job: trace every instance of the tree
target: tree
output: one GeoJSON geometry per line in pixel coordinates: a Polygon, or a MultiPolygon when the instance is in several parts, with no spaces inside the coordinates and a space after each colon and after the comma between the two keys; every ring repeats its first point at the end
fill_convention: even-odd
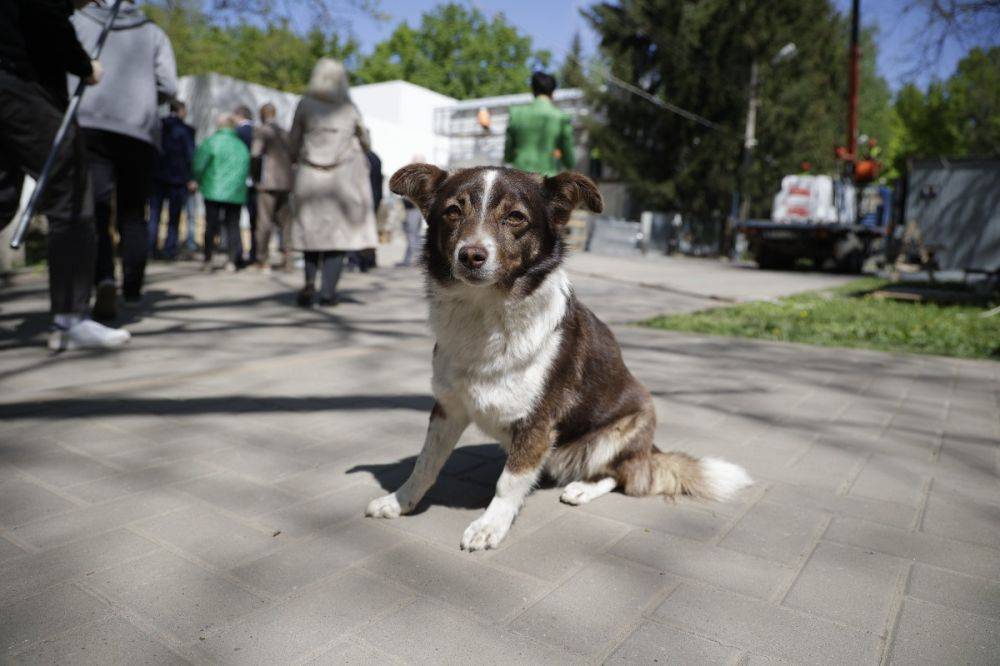
{"type": "Polygon", "coordinates": [[[953,41],[966,45],[977,43],[991,44],[995,42],[997,34],[1000,34],[1000,0],[909,0],[903,9],[904,13],[922,15],[923,21],[919,30],[914,36],[914,41],[920,42],[924,47],[915,49],[918,55],[913,74],[938,61],[947,42],[953,41]]]}
{"type": "Polygon", "coordinates": [[[286,19],[278,19],[260,26],[244,22],[230,26],[220,25],[201,9],[201,3],[196,0],[172,0],[168,2],[145,5],[144,9],[156,23],[162,27],[171,39],[180,75],[216,72],[287,91],[300,92],[306,87],[313,65],[319,57],[328,56],[345,61],[349,68],[357,62],[358,44],[352,39],[343,40],[335,33],[328,34],[316,27],[303,36],[291,29],[286,19]]]}
{"type": "Polygon", "coordinates": [[[601,2],[583,13],[600,38],[600,50],[610,74],[640,88],[643,92],[709,119],[711,126],[671,113],[615,85],[587,90],[603,122],[592,131],[603,158],[628,184],[642,205],[689,212],[707,219],[721,219],[727,212],[738,169],[747,104],[750,67],[756,61],[761,77],[755,158],[746,181],[754,216],[766,215],[782,174],[796,172],[802,161],[809,161],[819,172],[835,172],[833,147],[842,144],[846,123],[847,23],[828,0],[779,0],[765,4],[723,0],[623,0],[617,3],[601,2]],[[774,56],[788,42],[797,44],[797,54],[790,60],[774,64],[774,56]]]}
{"type": "Polygon", "coordinates": [[[546,67],[551,57],[547,50],[533,51],[530,37],[523,35],[499,13],[488,19],[480,10],[457,3],[446,3],[423,15],[419,28],[412,28],[404,22],[362,62],[356,73],[359,81],[366,83],[402,79],[460,99],[522,92],[526,90],[532,67],[546,67]]]}
{"type": "Polygon", "coordinates": [[[930,83],[924,93],[912,83],[904,86],[897,95],[894,107],[896,130],[889,151],[893,166],[899,172],[903,172],[907,159],[915,157],[937,157],[1000,156],[1000,46],[987,50],[976,48],[970,51],[958,64],[955,72],[947,81],[930,83]]]}
{"type": "Polygon", "coordinates": [[[583,87],[587,81],[583,63],[584,58],[581,38],[579,32],[575,32],[572,39],[570,47],[559,74],[559,85],[564,88],[574,88],[583,87]]]}

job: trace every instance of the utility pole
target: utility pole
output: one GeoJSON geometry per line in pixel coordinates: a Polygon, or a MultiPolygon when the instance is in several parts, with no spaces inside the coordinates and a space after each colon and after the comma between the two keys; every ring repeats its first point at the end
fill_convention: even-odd
{"type": "Polygon", "coordinates": [[[740,199],[738,213],[739,219],[743,220],[748,219],[750,199],[746,191],[746,184],[748,172],[752,159],[752,153],[757,143],[755,132],[757,109],[759,105],[759,78],[758,65],[756,59],[751,63],[751,69],[749,93],[749,101],[745,129],[742,161],[740,166],[739,179],[740,199]]]}
{"type": "Polygon", "coordinates": [[[852,0],[851,37],[849,59],[849,85],[847,141],[846,147],[847,151],[845,166],[848,172],[847,176],[853,180],[855,164],[857,160],[857,113],[860,82],[860,66],[861,54],[859,42],[860,12],[860,0],[852,0]]]}

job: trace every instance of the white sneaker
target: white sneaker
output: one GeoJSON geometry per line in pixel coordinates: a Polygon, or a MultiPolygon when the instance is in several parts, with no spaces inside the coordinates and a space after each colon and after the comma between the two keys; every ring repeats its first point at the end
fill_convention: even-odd
{"type": "Polygon", "coordinates": [[[57,328],[50,333],[48,347],[54,351],[95,348],[113,348],[127,343],[131,336],[129,332],[123,329],[116,329],[105,326],[91,319],[82,319],[67,329],[57,328]]]}
{"type": "Polygon", "coordinates": [[[227,262],[224,268],[225,272],[230,273],[234,273],[238,270],[237,269],[236,265],[232,262],[227,262]]]}

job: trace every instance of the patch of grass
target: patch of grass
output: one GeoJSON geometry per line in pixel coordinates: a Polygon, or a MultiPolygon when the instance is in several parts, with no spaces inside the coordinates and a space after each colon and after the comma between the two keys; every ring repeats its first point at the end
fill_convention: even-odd
{"type": "Polygon", "coordinates": [[[756,302],[686,314],[660,316],[640,323],[653,328],[687,332],[726,335],[822,345],[1000,360],[1000,315],[986,318],[980,316],[987,308],[997,306],[996,299],[985,307],[970,305],[943,305],[930,302],[907,302],[873,297],[871,292],[893,286],[889,281],[874,278],[862,278],[833,289],[790,296],[774,302],[756,302]]]}

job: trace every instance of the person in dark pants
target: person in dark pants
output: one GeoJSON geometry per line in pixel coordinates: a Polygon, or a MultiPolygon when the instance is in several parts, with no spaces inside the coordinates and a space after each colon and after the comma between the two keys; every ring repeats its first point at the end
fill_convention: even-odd
{"type": "MultiPolygon", "coordinates": [[[[127,304],[138,303],[141,299],[148,249],[148,228],[146,211],[160,139],[159,104],[173,99],[177,90],[176,67],[172,48],[166,34],[130,1],[122,5],[105,44],[103,55],[108,72],[103,81],[84,96],[80,106],[79,119],[90,155],[90,165],[95,195],[95,215],[98,237],[95,283],[98,287],[93,316],[110,320],[117,315],[113,244],[111,232],[111,195],[115,194],[115,220],[118,229],[122,256],[122,293],[127,304]]],[[[103,26],[111,16],[112,7],[87,7],[72,17],[80,42],[89,48],[96,44],[103,26]]]]}
{"type": "MultiPolygon", "coordinates": [[[[250,228],[250,245],[247,263],[251,265],[257,263],[258,259],[257,237],[258,217],[257,185],[260,179],[261,160],[252,158],[250,172],[247,183],[247,193],[245,206],[247,210],[250,228]]],[[[248,106],[242,105],[236,108],[233,113],[236,119],[236,133],[251,152],[253,147],[254,129],[252,113],[248,106]]]]}
{"type": "Polygon", "coordinates": [[[239,266],[242,245],[238,242],[240,211],[246,200],[246,179],[249,171],[250,153],[234,130],[235,120],[231,114],[221,114],[217,120],[218,130],[197,148],[193,165],[193,175],[197,182],[192,184],[192,189],[200,188],[205,203],[206,223],[204,246],[204,270],[213,270],[212,259],[215,246],[215,237],[223,228],[227,234],[229,259],[225,266],[227,272],[235,272],[239,266]]]}
{"type": "MultiPolygon", "coordinates": [[[[74,9],[88,3],[80,0],[0,0],[0,228],[6,227],[17,214],[25,172],[37,179],[53,144],[68,101],[65,78],[69,71],[93,85],[100,81],[103,68],[89,58],[76,37],[69,19],[74,9]]],[[[128,331],[106,327],[88,318],[94,260],[93,205],[82,138],[76,124],[72,124],[56,158],[48,186],[39,203],[48,220],[48,261],[50,301],[54,322],[48,341],[50,349],[105,348],[122,345],[130,339],[128,331]]]]}
{"type": "Polygon", "coordinates": [[[170,102],[170,114],[161,121],[161,148],[155,174],[153,190],[149,203],[149,256],[158,256],[157,247],[163,203],[168,202],[168,222],[167,233],[162,253],[163,258],[173,260],[177,257],[180,217],[189,195],[188,184],[191,179],[191,167],[195,149],[193,129],[185,123],[186,107],[181,101],[170,102]]]}

